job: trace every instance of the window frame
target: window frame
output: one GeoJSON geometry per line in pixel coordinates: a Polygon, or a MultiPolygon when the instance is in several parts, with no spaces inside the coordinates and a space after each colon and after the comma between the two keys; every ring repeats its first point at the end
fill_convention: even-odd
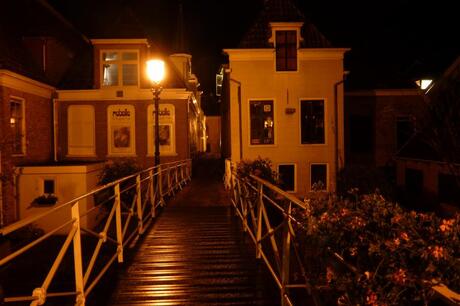
{"type": "Polygon", "coordinates": [[[285,190],[286,192],[291,193],[296,193],[297,191],[297,164],[292,162],[283,162],[277,164],[278,175],[280,175],[280,171],[279,171],[280,166],[294,166],[294,177],[293,181],[294,183],[293,190],[285,190]]]}
{"type": "Polygon", "coordinates": [[[314,163],[310,163],[309,171],[310,173],[310,179],[309,190],[312,192],[329,192],[330,188],[329,184],[330,176],[329,164],[328,163],[316,162],[314,163]],[[312,176],[312,167],[316,165],[325,165],[326,167],[326,188],[322,190],[314,191],[312,188],[313,183],[312,176]]]}
{"type": "Polygon", "coordinates": [[[299,101],[299,142],[301,146],[327,146],[328,144],[328,132],[327,134],[328,128],[328,113],[327,100],[328,99],[319,97],[320,98],[300,98],[299,101]],[[303,143],[302,140],[302,102],[305,101],[317,101],[322,99],[323,103],[323,111],[324,115],[323,120],[324,128],[324,142],[322,143],[303,143]]]}
{"type": "Polygon", "coordinates": [[[20,129],[21,131],[21,136],[20,134],[21,140],[20,139],[21,144],[21,152],[19,153],[15,152],[14,148],[14,144],[15,140],[13,138],[12,141],[11,146],[12,152],[12,156],[24,156],[27,154],[26,147],[26,110],[25,112],[26,104],[26,100],[23,98],[17,96],[13,96],[11,95],[8,100],[9,102],[9,121],[11,137],[16,138],[14,133],[11,127],[12,111],[11,104],[13,103],[17,103],[21,105],[21,118],[22,120],[20,129]]]}
{"type": "Polygon", "coordinates": [[[248,134],[247,139],[248,137],[248,145],[251,147],[272,147],[277,145],[277,127],[278,123],[276,120],[276,112],[275,110],[276,106],[276,102],[274,98],[270,99],[271,98],[251,99],[248,99],[248,119],[247,128],[248,134]],[[254,102],[272,102],[273,119],[272,117],[274,127],[273,128],[273,132],[274,134],[273,139],[273,143],[267,144],[263,143],[259,144],[252,144],[251,139],[251,103],[254,102]]]}
{"type": "MultiPolygon", "coordinates": [[[[298,53],[299,45],[299,32],[297,29],[289,28],[282,28],[278,29],[274,29],[272,35],[274,35],[273,39],[274,45],[274,58],[275,72],[282,73],[289,73],[298,72],[299,70],[299,51],[298,53]],[[286,54],[285,58],[286,62],[284,66],[286,68],[278,70],[278,52],[277,33],[279,32],[294,32],[295,34],[295,50],[296,68],[292,70],[288,70],[287,68],[288,64],[287,63],[287,59],[289,58],[287,54],[288,47],[286,47],[286,54]]],[[[294,45],[285,43],[286,46],[290,45],[294,45]]]]}
{"type": "Polygon", "coordinates": [[[140,87],[140,53],[138,49],[100,49],[99,53],[99,57],[100,65],[99,63],[100,75],[100,87],[103,88],[126,87],[140,87]],[[118,85],[104,85],[104,66],[108,61],[103,60],[103,53],[108,53],[110,52],[116,52],[119,56],[120,59],[113,61],[109,61],[110,62],[118,65],[118,85]],[[123,85],[123,67],[124,62],[126,64],[131,64],[136,63],[137,67],[137,85],[123,85]],[[137,53],[137,60],[122,60],[122,53],[137,53]]]}

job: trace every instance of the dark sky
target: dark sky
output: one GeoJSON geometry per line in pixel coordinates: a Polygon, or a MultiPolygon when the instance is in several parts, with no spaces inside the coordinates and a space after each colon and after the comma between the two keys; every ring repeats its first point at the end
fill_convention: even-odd
{"type": "MultiPolygon", "coordinates": [[[[348,47],[353,49],[346,57],[346,69],[351,71],[350,78],[362,87],[371,86],[384,86],[384,81],[390,79],[407,78],[417,73],[443,70],[459,54],[460,19],[451,1],[424,1],[402,0],[370,1],[325,1],[293,0],[308,19],[313,22],[335,47],[348,47]]],[[[263,0],[90,0],[71,1],[52,0],[53,5],[87,35],[95,25],[88,20],[100,20],[98,26],[109,26],[117,19],[113,17],[124,12],[128,6],[151,37],[165,53],[173,52],[177,38],[179,3],[183,3],[184,21],[184,37],[189,50],[193,57],[193,69],[197,73],[206,95],[213,91],[215,73],[220,65],[225,59],[222,55],[222,49],[235,47],[242,36],[255,19],[263,4],[263,0]]]]}

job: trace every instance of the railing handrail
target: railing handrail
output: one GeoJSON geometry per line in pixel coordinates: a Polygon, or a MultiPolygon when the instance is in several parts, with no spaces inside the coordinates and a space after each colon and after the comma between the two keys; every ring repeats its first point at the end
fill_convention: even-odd
{"type": "MultiPolygon", "coordinates": [[[[262,240],[271,235],[276,229],[268,228],[268,233],[263,236],[259,233],[263,230],[257,222],[261,223],[261,214],[257,218],[251,217],[256,220],[252,229],[249,221],[247,220],[251,218],[247,211],[249,209],[258,210],[267,203],[282,211],[285,218],[298,224],[302,230],[309,231],[309,224],[303,224],[295,219],[295,217],[279,205],[264,192],[264,188],[255,186],[251,181],[255,181],[259,186],[263,186],[288,200],[290,204],[294,204],[307,211],[307,218],[314,218],[311,214],[310,205],[308,202],[304,202],[269,182],[261,178],[251,174],[245,178],[241,178],[235,170],[234,162],[227,158],[226,171],[224,182],[227,188],[232,188],[232,202],[234,206],[243,222],[243,230],[248,232],[255,243],[257,248],[257,257],[260,258],[260,252],[264,252],[260,244],[262,240]],[[252,197],[257,204],[248,205],[245,201],[249,201],[246,196],[249,191],[258,194],[258,199],[252,197]],[[242,191],[239,182],[247,185],[246,192],[242,191]],[[252,231],[257,232],[257,236],[252,231]]],[[[456,305],[460,304],[460,294],[441,283],[432,282],[432,290],[439,294],[444,300],[456,305]]],[[[283,271],[279,272],[281,275],[276,275],[273,268],[265,257],[265,253],[261,255],[267,265],[282,293],[281,305],[292,305],[290,298],[286,293],[286,288],[295,288],[297,285],[282,284],[281,280],[283,271]]],[[[359,273],[357,269],[349,263],[334,250],[329,250],[331,257],[354,273],[359,273]]],[[[302,272],[306,271],[301,266],[302,272]]],[[[306,223],[311,223],[311,219],[306,223]]],[[[294,233],[291,237],[295,238],[294,233]]],[[[254,214],[254,210],[250,213],[254,214]]],[[[289,276],[289,271],[286,272],[289,276]]]]}
{"type": "Polygon", "coordinates": [[[191,178],[191,159],[166,163],[157,166],[148,168],[98,187],[86,193],[54,207],[45,212],[23,219],[4,228],[0,229],[0,236],[5,236],[40,219],[47,217],[52,218],[52,214],[65,208],[69,208],[69,217],[56,219],[58,224],[54,224],[45,235],[35,238],[16,249],[11,249],[8,254],[0,259],[0,268],[55,234],[65,234],[66,238],[60,249],[41,286],[34,289],[31,296],[2,296],[2,302],[32,301],[31,305],[43,305],[48,297],[65,296],[76,296],[75,305],[84,306],[86,298],[116,259],[120,264],[124,259],[124,248],[131,243],[135,237],[143,234],[153,219],[157,217],[156,210],[166,205],[165,196],[174,196],[176,191],[180,190],[191,178]],[[73,251],[75,286],[75,292],[47,292],[50,284],[54,278],[71,244],[73,251]],[[88,212],[93,213],[104,206],[109,208],[99,223],[104,228],[98,234],[91,228],[97,224],[89,222],[88,212]],[[81,210],[82,200],[103,190],[113,191],[109,194],[104,194],[104,198],[93,207],[81,210]],[[108,241],[116,244],[113,256],[103,262],[98,261],[98,266],[96,274],[95,264],[100,256],[103,245],[108,241]],[[98,240],[96,246],[83,251],[81,243],[83,232],[98,240]],[[120,189],[122,183],[135,179],[132,185],[120,189]],[[91,256],[89,262],[84,263],[82,258],[86,255],[91,256]],[[86,223],[81,221],[86,218],[86,223]]]}
{"type": "MultiPolygon", "coordinates": [[[[4,227],[0,229],[0,236],[4,236],[9,234],[36,221],[41,219],[62,209],[71,205],[76,202],[95,194],[103,190],[114,186],[118,184],[136,177],[147,172],[160,168],[160,172],[166,171],[162,167],[175,164],[179,165],[191,161],[191,159],[187,159],[185,160],[177,161],[173,162],[165,163],[142,170],[135,173],[100,186],[95,188],[88,192],[74,198],[64,203],[59,204],[55,207],[51,208],[45,212],[29,216],[25,218],[4,227]]],[[[154,172],[154,176],[159,174],[158,172],[154,172]]]]}

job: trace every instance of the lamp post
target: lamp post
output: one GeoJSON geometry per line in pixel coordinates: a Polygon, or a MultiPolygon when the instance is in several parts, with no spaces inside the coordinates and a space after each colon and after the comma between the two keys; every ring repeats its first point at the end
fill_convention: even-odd
{"type": "Polygon", "coordinates": [[[147,61],[147,73],[148,77],[152,83],[152,88],[151,88],[154,98],[154,118],[155,122],[154,135],[154,166],[158,166],[160,163],[160,153],[159,146],[160,148],[159,135],[159,106],[160,94],[162,89],[161,85],[161,81],[163,80],[165,72],[165,65],[163,60],[154,59],[147,61]]]}

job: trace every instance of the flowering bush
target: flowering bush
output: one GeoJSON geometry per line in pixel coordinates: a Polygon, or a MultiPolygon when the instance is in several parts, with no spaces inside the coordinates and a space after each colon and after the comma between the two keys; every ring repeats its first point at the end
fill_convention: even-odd
{"type": "Polygon", "coordinates": [[[306,263],[313,262],[309,269],[318,286],[326,286],[336,292],[335,302],[340,305],[426,305],[432,297],[432,286],[440,282],[455,290],[460,290],[460,271],[458,261],[460,254],[460,216],[450,219],[441,219],[432,214],[404,210],[396,204],[387,201],[380,194],[360,195],[355,188],[351,192],[352,198],[344,200],[331,196],[327,199],[315,199],[307,200],[311,206],[310,231],[306,234],[302,229],[306,263]],[[332,253],[337,253],[346,264],[337,264],[337,261],[327,260],[317,264],[317,258],[331,258],[332,253]]]}
{"type": "Polygon", "coordinates": [[[252,174],[261,178],[275,185],[277,181],[276,179],[277,175],[276,171],[272,170],[272,163],[270,159],[266,158],[261,158],[260,155],[257,159],[253,160],[244,160],[240,161],[237,165],[237,173],[240,178],[245,178],[252,174]]]}

